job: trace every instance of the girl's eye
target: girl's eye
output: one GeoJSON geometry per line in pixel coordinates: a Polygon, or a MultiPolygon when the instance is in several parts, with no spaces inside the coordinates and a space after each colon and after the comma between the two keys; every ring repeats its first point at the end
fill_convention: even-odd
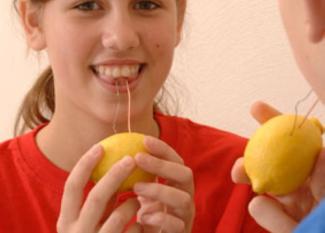
{"type": "Polygon", "coordinates": [[[141,1],[140,1],[135,4],[135,9],[142,10],[154,10],[159,8],[160,6],[158,4],[151,1],[145,0],[141,1]]]}
{"type": "Polygon", "coordinates": [[[75,8],[82,11],[90,11],[99,10],[100,8],[100,6],[94,1],[86,1],[88,2],[84,2],[76,6],[75,8]]]}

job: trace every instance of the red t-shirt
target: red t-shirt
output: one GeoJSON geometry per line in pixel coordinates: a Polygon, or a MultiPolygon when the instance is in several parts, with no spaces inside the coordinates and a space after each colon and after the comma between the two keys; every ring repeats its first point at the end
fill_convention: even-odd
{"type": "MultiPolygon", "coordinates": [[[[209,127],[200,125],[183,118],[173,117],[156,114],[156,118],[161,130],[160,138],[171,146],[183,157],[185,164],[193,170],[195,183],[195,192],[196,214],[192,233],[266,233],[250,217],[247,211],[247,205],[252,196],[250,189],[247,185],[235,185],[230,179],[230,171],[235,159],[242,155],[246,140],[238,136],[209,127]]],[[[64,184],[68,176],[68,172],[62,170],[47,160],[37,146],[35,137],[40,128],[39,127],[24,135],[0,144],[0,183],[1,187],[0,198],[0,232],[28,232],[39,233],[56,232],[56,223],[59,213],[64,184]]]]}

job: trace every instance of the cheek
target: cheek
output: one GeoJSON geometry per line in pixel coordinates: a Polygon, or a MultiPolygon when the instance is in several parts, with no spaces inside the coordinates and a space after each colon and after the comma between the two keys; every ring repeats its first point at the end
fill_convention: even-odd
{"type": "Polygon", "coordinates": [[[307,18],[304,11],[304,6],[301,2],[303,1],[295,2],[291,1],[293,0],[288,0],[284,1],[280,0],[282,1],[279,1],[279,6],[284,26],[285,29],[289,38],[291,44],[293,45],[294,49],[299,48],[301,43],[302,44],[306,42],[307,35],[306,20],[307,18]]]}
{"type": "Polygon", "coordinates": [[[322,102],[325,103],[325,42],[323,39],[323,41],[317,44],[309,44],[308,51],[305,53],[307,54],[305,59],[301,57],[301,63],[299,64],[302,71],[305,77],[316,93],[319,97],[322,102]]]}
{"type": "Polygon", "coordinates": [[[176,37],[175,32],[171,32],[167,33],[163,33],[151,34],[150,37],[149,41],[151,41],[151,43],[150,48],[154,57],[155,62],[160,63],[168,64],[169,65],[172,61],[173,56],[176,42],[176,37]],[[166,35],[161,35],[164,34],[166,35]]]}
{"type": "Polygon", "coordinates": [[[174,38],[170,37],[163,37],[159,35],[155,36],[156,35],[151,35],[149,40],[151,41],[151,46],[150,44],[151,49],[158,53],[163,53],[164,51],[168,53],[169,52],[174,50],[175,46],[175,42],[174,38]]]}
{"type": "Polygon", "coordinates": [[[300,1],[293,4],[292,0],[288,0],[284,1],[280,0],[279,2],[279,6],[283,22],[290,44],[293,53],[295,57],[297,63],[302,72],[306,75],[307,68],[307,64],[310,59],[308,52],[308,46],[307,33],[305,23],[305,16],[303,10],[303,6],[300,1]]]}
{"type": "Polygon", "coordinates": [[[289,39],[290,44],[298,66],[304,77],[308,82],[320,98],[324,104],[325,102],[325,41],[320,42],[322,43],[315,44],[309,41],[307,24],[306,21],[307,18],[302,1],[296,1],[290,0],[284,1],[280,0],[279,3],[280,8],[284,25],[289,39]]]}
{"type": "Polygon", "coordinates": [[[155,28],[152,30],[147,30],[147,32],[151,32],[146,34],[146,49],[150,57],[150,75],[155,78],[149,79],[154,86],[159,86],[164,82],[168,75],[170,71],[173,60],[174,51],[176,42],[176,30],[174,30],[170,27],[165,26],[165,27],[160,26],[155,28]]]}
{"type": "MultiPolygon", "coordinates": [[[[151,33],[148,40],[150,41],[150,51],[151,61],[150,76],[153,77],[147,80],[151,82],[153,88],[160,88],[168,76],[172,65],[175,46],[175,38],[171,34],[164,36],[160,32],[156,33],[151,33]]],[[[157,89],[155,92],[159,91],[157,89]]]]}
{"type": "Polygon", "coordinates": [[[171,38],[166,38],[166,40],[156,41],[152,46],[153,65],[157,68],[154,69],[158,70],[159,68],[159,73],[163,76],[167,76],[170,70],[173,61],[174,51],[174,40],[169,39],[171,38]]]}
{"type": "Polygon", "coordinates": [[[54,30],[51,32],[49,32],[48,47],[48,51],[51,64],[63,72],[68,73],[79,71],[80,69],[76,69],[76,67],[86,67],[89,58],[89,54],[92,39],[85,35],[81,37],[78,31],[74,30],[70,30],[67,26],[65,29],[58,30],[54,30]],[[56,38],[60,38],[59,40],[56,38]]]}
{"type": "Polygon", "coordinates": [[[163,20],[158,20],[151,22],[153,23],[148,24],[144,27],[142,32],[144,33],[146,39],[145,39],[147,44],[150,44],[150,47],[157,50],[157,51],[166,49],[166,52],[172,50],[176,46],[177,42],[177,29],[176,20],[174,20],[171,16],[170,18],[163,20]]]}

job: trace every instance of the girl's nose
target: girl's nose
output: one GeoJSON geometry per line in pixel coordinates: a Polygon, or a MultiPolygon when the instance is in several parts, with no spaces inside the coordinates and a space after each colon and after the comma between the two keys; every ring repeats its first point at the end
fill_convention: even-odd
{"type": "Polygon", "coordinates": [[[132,21],[129,17],[123,16],[124,17],[115,15],[115,17],[110,17],[106,22],[105,29],[102,38],[102,43],[103,47],[109,49],[117,51],[124,51],[131,50],[139,46],[140,40],[139,35],[132,21]]]}

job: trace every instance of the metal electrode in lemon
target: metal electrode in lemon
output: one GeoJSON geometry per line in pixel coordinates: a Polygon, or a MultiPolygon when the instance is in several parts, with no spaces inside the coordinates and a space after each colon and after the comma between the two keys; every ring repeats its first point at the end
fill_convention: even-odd
{"type": "Polygon", "coordinates": [[[302,116],[286,115],[282,115],[272,118],[261,126],[250,139],[246,147],[244,155],[244,167],[253,187],[253,191],[259,194],[268,193],[275,195],[284,195],[294,191],[305,182],[312,170],[317,157],[321,150],[322,146],[322,135],[324,129],[321,124],[316,118],[306,119],[302,116]]]}
{"type": "MultiPolygon", "coordinates": [[[[96,182],[100,180],[113,165],[127,155],[134,157],[137,153],[141,152],[148,153],[144,145],[144,135],[137,133],[120,133],[109,137],[105,139],[100,142],[104,150],[104,155],[101,161],[97,165],[94,170],[92,174],[91,179],[96,182]]],[[[119,189],[119,192],[123,192],[125,191],[132,190],[133,185],[138,182],[149,182],[154,181],[155,177],[139,168],[136,168],[127,179],[123,183],[119,189]]]]}

